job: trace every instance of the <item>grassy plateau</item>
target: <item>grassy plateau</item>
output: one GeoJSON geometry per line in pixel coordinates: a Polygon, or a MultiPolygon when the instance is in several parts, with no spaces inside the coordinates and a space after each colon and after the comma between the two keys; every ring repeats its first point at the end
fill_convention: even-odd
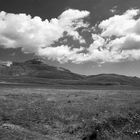
{"type": "Polygon", "coordinates": [[[16,87],[1,86],[0,89],[0,140],[140,140],[140,90],[91,90],[69,89],[48,89],[44,87],[16,87]]]}

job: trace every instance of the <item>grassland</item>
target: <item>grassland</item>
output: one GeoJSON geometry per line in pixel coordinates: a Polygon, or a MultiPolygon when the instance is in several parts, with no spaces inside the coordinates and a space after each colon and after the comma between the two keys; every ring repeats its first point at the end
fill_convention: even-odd
{"type": "Polygon", "coordinates": [[[0,140],[139,140],[140,138],[140,90],[90,90],[68,89],[49,89],[41,87],[16,87],[1,86],[0,89],[0,140]]]}

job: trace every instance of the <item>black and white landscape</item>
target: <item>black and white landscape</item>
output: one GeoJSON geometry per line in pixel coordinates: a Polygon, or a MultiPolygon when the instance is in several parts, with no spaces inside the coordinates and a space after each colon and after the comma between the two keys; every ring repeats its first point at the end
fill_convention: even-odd
{"type": "Polygon", "coordinates": [[[10,0],[0,0],[0,140],[140,140],[140,0],[10,0]]]}
{"type": "Polygon", "coordinates": [[[140,89],[140,78],[136,77],[120,75],[116,74],[108,74],[90,75],[88,76],[75,73],[74,73],[69,70],[62,67],[57,67],[48,65],[44,60],[37,59],[34,59],[23,62],[13,62],[9,64],[9,62],[0,64],[0,84],[3,85],[7,85],[28,86],[34,86],[36,85],[42,87],[40,86],[47,87],[52,86],[53,88],[57,87],[64,88],[77,88],[90,89],[88,88],[95,89],[140,89]]]}

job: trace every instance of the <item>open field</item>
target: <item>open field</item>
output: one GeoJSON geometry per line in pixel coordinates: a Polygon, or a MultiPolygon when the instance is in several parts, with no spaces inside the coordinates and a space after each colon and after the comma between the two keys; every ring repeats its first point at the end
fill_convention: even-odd
{"type": "Polygon", "coordinates": [[[88,90],[68,89],[70,90],[62,89],[52,89],[29,87],[12,87],[1,86],[0,89],[0,140],[139,140],[140,138],[140,90],[88,90]]]}

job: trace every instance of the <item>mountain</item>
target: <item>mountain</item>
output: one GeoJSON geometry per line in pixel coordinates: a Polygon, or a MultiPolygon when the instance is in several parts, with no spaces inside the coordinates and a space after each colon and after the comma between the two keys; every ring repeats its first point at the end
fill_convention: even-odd
{"type": "Polygon", "coordinates": [[[106,86],[104,87],[111,86],[126,86],[139,87],[140,85],[140,78],[136,77],[130,77],[122,75],[112,74],[103,74],[87,76],[82,75],[74,73],[64,68],[60,67],[51,66],[46,64],[43,60],[37,59],[33,59],[23,62],[14,62],[12,63],[8,62],[6,63],[2,62],[0,64],[0,83],[6,83],[29,84],[36,84],[55,85],[59,85],[63,86],[67,85],[78,86],[106,86]]]}
{"type": "Polygon", "coordinates": [[[125,85],[138,86],[140,85],[140,78],[136,77],[127,76],[123,75],[111,74],[98,74],[100,75],[87,76],[86,79],[88,82],[94,83],[98,84],[97,83],[100,85],[119,85],[117,86],[121,85],[125,85]]]}
{"type": "Polygon", "coordinates": [[[0,68],[0,76],[4,76],[17,77],[33,77],[40,78],[57,79],[62,79],[77,80],[82,78],[82,76],[71,72],[71,71],[68,70],[60,67],[56,67],[47,65],[46,63],[41,60],[37,59],[34,59],[23,62],[14,62],[9,66],[3,64],[0,68]]]}

